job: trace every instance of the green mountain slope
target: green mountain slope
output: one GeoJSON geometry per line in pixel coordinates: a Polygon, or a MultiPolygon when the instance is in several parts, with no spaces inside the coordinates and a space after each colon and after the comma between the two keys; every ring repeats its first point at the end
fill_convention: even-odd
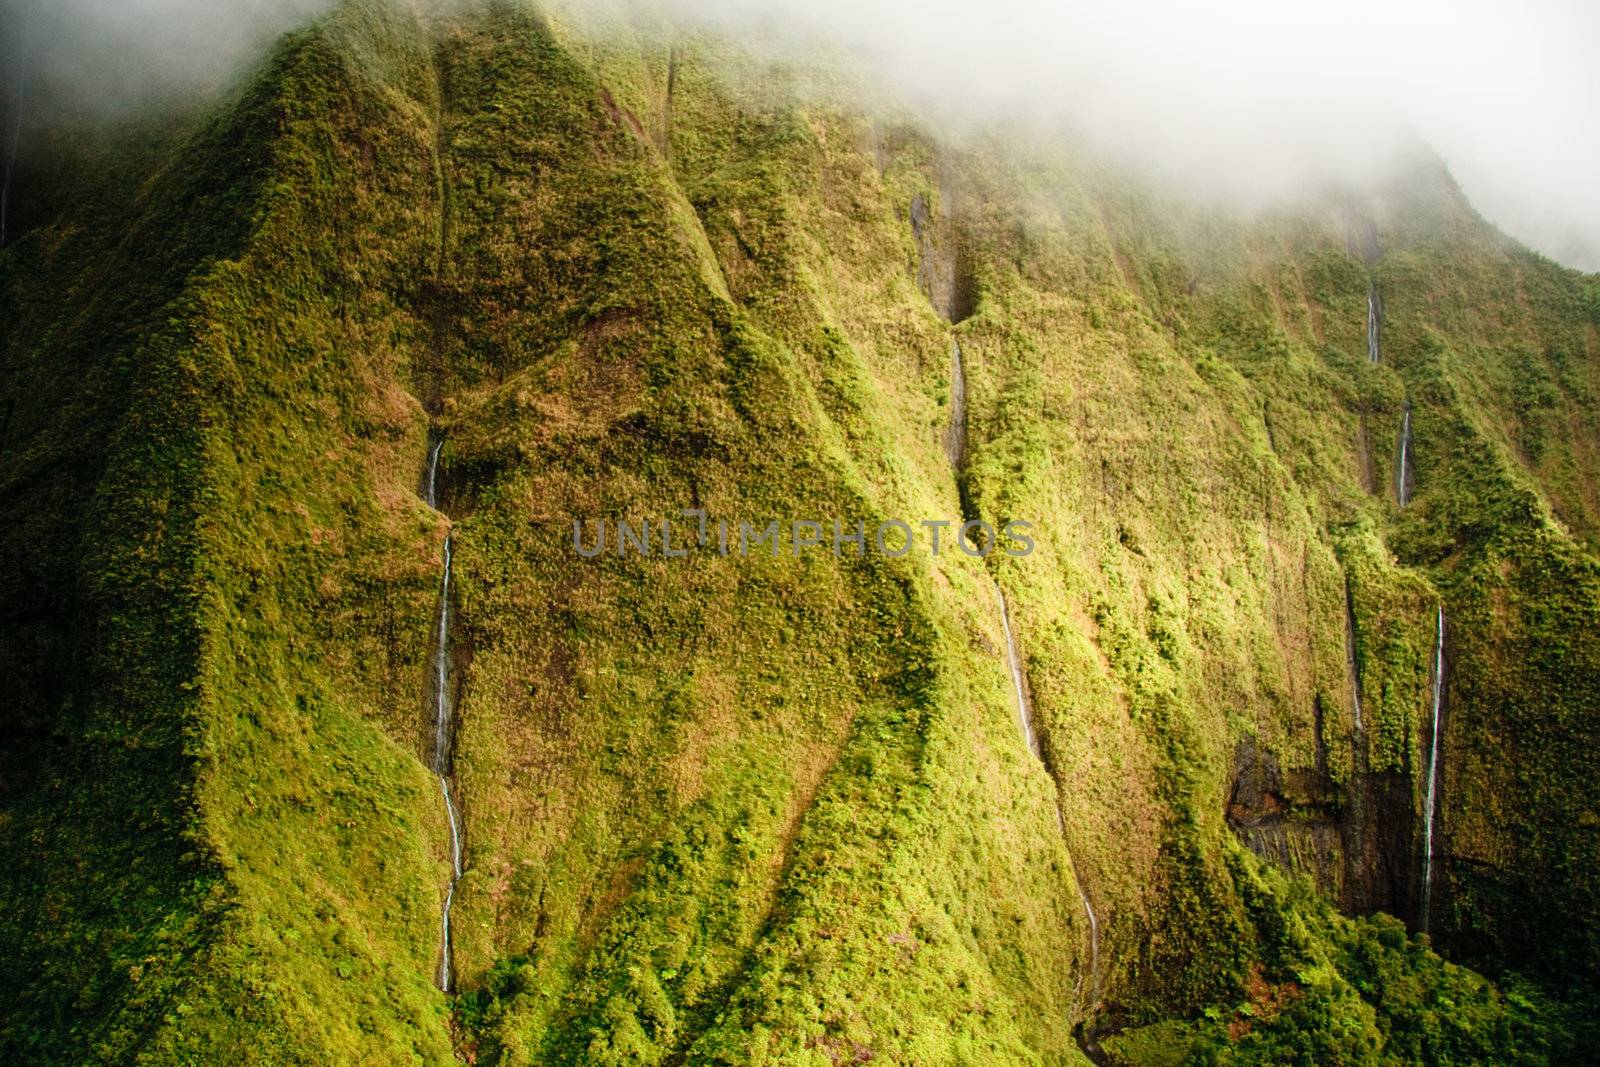
{"type": "Polygon", "coordinates": [[[54,159],[73,179],[57,210],[0,253],[0,489],[14,519],[0,530],[0,640],[15,681],[4,724],[1,1047],[14,1062],[655,1063],[1481,1062],[1585,1060],[1600,956],[1594,779],[1600,666],[1600,284],[1511,245],[1478,218],[1440,167],[1423,156],[1388,186],[1241,221],[1012,130],[948,144],[906,116],[864,109],[856,85],[830,68],[757,61],[728,42],[639,15],[484,3],[426,16],[403,0],[350,0],[279,45],[225,102],[54,159]],[[435,988],[452,846],[434,763],[439,599],[445,534],[451,537],[448,778],[464,824],[464,873],[450,895],[452,992],[435,988]],[[1032,522],[1033,553],[976,557],[951,545],[962,519],[1032,522]],[[892,518],[916,528],[904,556],[877,550],[872,532],[892,518]],[[617,552],[617,521],[649,525],[655,553],[617,552]],[[427,454],[440,441],[436,510],[423,503],[427,454]],[[1368,294],[1379,310],[1379,362],[1368,360],[1368,294]],[[738,542],[777,521],[780,549],[738,542]],[[935,555],[920,520],[951,521],[935,555]],[[1038,752],[1019,730],[1019,687],[1038,752]]]}

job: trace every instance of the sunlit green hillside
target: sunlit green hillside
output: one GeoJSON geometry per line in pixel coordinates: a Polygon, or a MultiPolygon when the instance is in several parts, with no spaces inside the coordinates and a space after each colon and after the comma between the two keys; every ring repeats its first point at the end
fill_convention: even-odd
{"type": "Polygon", "coordinates": [[[473,0],[442,16],[397,0],[348,0],[277,44],[228,95],[166,120],[53,142],[51,197],[0,259],[0,655],[12,679],[0,711],[1,1058],[10,1063],[899,1064],[1589,1062],[1600,951],[1600,283],[1518,248],[1481,221],[1439,164],[1422,155],[1377,189],[1336,191],[1244,220],[1015,129],[954,137],[862,95],[833,65],[769,61],[659,18],[473,0]],[[437,988],[452,839],[436,769],[441,648],[448,711],[445,780],[460,805],[464,869],[450,899],[450,991],[437,988]],[[1031,522],[1031,555],[956,551],[956,527],[1031,522]],[[656,552],[616,552],[616,521],[653,524],[656,552]],[[872,532],[894,518],[915,528],[911,552],[879,551],[872,532]],[[739,552],[739,530],[777,520],[782,543],[739,552]],[[594,559],[574,550],[574,521],[614,535],[594,559]],[[823,546],[794,549],[795,519],[819,523],[823,546]],[[442,643],[439,602],[448,533],[451,581],[442,643]],[[923,520],[950,520],[937,555],[923,520]],[[867,542],[833,549],[833,522],[867,542]]]}

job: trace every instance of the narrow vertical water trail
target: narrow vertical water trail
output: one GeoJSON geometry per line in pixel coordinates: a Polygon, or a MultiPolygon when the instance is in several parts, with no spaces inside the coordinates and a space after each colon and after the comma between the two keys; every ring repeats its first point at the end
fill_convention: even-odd
{"type": "MultiPolygon", "coordinates": [[[[1001,615],[1019,727],[1028,749],[1048,773],[1042,749],[1035,731],[1031,708],[1024,683],[1021,661],[1010,620],[1008,603],[998,583],[990,580],[1001,615]]],[[[1086,1011],[1092,1009],[1098,1001],[1100,932],[1098,918],[1086,889],[1074,866],[1074,878],[1088,925],[1089,943],[1088,997],[1084,1005],[1086,1011]]],[[[1065,823],[1058,796],[1055,806],[1059,829],[1065,837],[1065,823]]],[[[1084,1003],[1083,979],[1079,980],[1079,1000],[1084,1003]]]]}
{"type": "MultiPolygon", "coordinates": [[[[460,816],[450,785],[453,718],[449,684],[450,662],[450,612],[453,559],[453,532],[446,535],[432,665],[432,687],[434,691],[434,734],[432,769],[438,780],[451,834],[452,871],[441,913],[440,930],[440,956],[436,984],[444,992],[450,992],[452,983],[451,915],[454,893],[463,871],[460,816]]],[[[426,503],[437,510],[437,467],[444,440],[440,436],[430,450],[425,485],[426,503]]]]}
{"type": "Polygon", "coordinates": [[[1411,455],[1412,432],[1411,425],[1411,405],[1408,399],[1404,410],[1396,472],[1396,494],[1400,507],[1406,507],[1409,502],[1412,482],[1411,455]]]}
{"type": "MultiPolygon", "coordinates": [[[[1099,989],[1099,973],[1100,931],[1098,918],[1088,893],[1074,863],[1073,870],[1074,878],[1089,928],[1089,962],[1088,975],[1080,977],[1078,997],[1086,1016],[1098,1006],[1100,996],[1099,989]],[[1087,996],[1085,996],[1085,985],[1087,985],[1087,996]]],[[[1057,809],[1058,823],[1065,834],[1064,820],[1058,804],[1057,809]]]]}
{"type": "Polygon", "coordinates": [[[1370,284],[1367,299],[1367,343],[1369,362],[1373,364],[1379,363],[1381,354],[1380,339],[1382,301],[1375,284],[1370,284]]]}
{"type": "Polygon", "coordinates": [[[1364,732],[1364,722],[1358,659],[1356,651],[1356,640],[1357,632],[1352,590],[1348,574],[1345,578],[1345,594],[1347,650],[1347,664],[1351,688],[1354,725],[1355,732],[1359,735],[1364,732]]]}
{"type": "Polygon", "coordinates": [[[952,467],[959,472],[964,467],[966,443],[966,391],[964,373],[963,354],[958,340],[951,338],[951,378],[950,419],[945,436],[946,452],[952,467]]]}
{"type": "Polygon", "coordinates": [[[443,992],[450,993],[452,984],[452,959],[451,916],[454,892],[462,874],[462,859],[460,819],[451,793],[447,776],[440,774],[438,778],[451,832],[452,854],[452,874],[441,913],[440,934],[440,959],[437,977],[438,986],[443,992]]]}
{"type": "MultiPolygon", "coordinates": [[[[950,420],[944,436],[945,450],[956,479],[964,520],[977,518],[964,481],[967,438],[967,410],[964,356],[959,341],[952,336],[950,349],[951,373],[950,420]]],[[[1023,673],[1023,668],[1011,622],[1008,603],[999,583],[991,577],[990,582],[1001,616],[1008,664],[1019,727],[1028,750],[1049,775],[1049,769],[1035,729],[1023,673]]],[[[1085,1016],[1098,1004],[1100,935],[1099,919],[1074,863],[1073,876],[1088,925],[1089,939],[1088,998],[1084,996],[1084,976],[1080,976],[1077,996],[1085,1016]]],[[[1056,792],[1054,805],[1059,828],[1065,845],[1066,827],[1059,796],[1056,792]]],[[[1059,788],[1050,774],[1053,788],[1059,788]]],[[[915,208],[912,222],[916,225],[915,208]]]]}
{"type": "Polygon", "coordinates": [[[1030,753],[1042,761],[1042,751],[1034,731],[1031,710],[1026,695],[1019,657],[1010,623],[1008,604],[1003,592],[997,583],[993,583],[996,599],[1000,609],[1019,726],[1030,753]]]}
{"type": "Polygon", "coordinates": [[[1372,885],[1382,862],[1374,846],[1378,829],[1372,819],[1374,799],[1370,774],[1370,759],[1363,707],[1361,662],[1358,653],[1359,635],[1351,576],[1348,570],[1343,575],[1348,675],[1352,704],[1353,729],[1350,738],[1350,771],[1344,787],[1345,809],[1342,820],[1344,878],[1340,891],[1342,907],[1354,911],[1370,910],[1374,904],[1372,885]]]}
{"type": "Polygon", "coordinates": [[[1429,751],[1427,760],[1423,812],[1422,874],[1420,891],[1419,926],[1424,933],[1428,930],[1434,855],[1434,825],[1436,820],[1440,782],[1438,771],[1441,744],[1440,731],[1442,702],[1445,683],[1445,618],[1441,604],[1437,609],[1429,751]]]}
{"type": "Polygon", "coordinates": [[[444,442],[442,436],[435,441],[429,453],[425,489],[425,501],[429,507],[437,510],[437,465],[444,442]]]}
{"type": "MultiPolygon", "coordinates": [[[[439,989],[449,995],[453,984],[453,949],[451,921],[455,892],[463,873],[463,825],[451,784],[454,711],[450,686],[451,590],[453,574],[454,529],[445,537],[433,660],[434,726],[432,769],[439,783],[451,837],[451,873],[441,910],[439,960],[436,981],[439,989]]],[[[447,274],[451,216],[451,203],[445,160],[445,114],[451,93],[438,45],[431,55],[438,95],[431,147],[438,211],[435,235],[434,279],[441,287],[447,274]]],[[[438,472],[445,439],[442,431],[430,427],[424,494],[428,507],[440,512],[438,472]]],[[[442,307],[432,307],[435,360],[447,351],[442,307]]],[[[445,370],[442,361],[430,371],[437,376],[431,385],[435,402],[439,400],[445,370]]]]}
{"type": "Polygon", "coordinates": [[[432,766],[435,774],[442,775],[448,772],[451,713],[448,690],[449,656],[449,602],[452,573],[453,535],[448,533],[443,546],[444,557],[440,598],[437,616],[436,639],[434,654],[435,728],[432,766]]]}

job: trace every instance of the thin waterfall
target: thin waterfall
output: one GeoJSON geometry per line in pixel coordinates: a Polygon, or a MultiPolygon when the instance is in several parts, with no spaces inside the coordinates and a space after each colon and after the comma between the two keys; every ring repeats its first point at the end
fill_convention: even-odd
{"type": "Polygon", "coordinates": [[[444,442],[441,436],[435,443],[429,453],[425,490],[425,500],[429,507],[437,510],[437,464],[444,442]]]}
{"type": "Polygon", "coordinates": [[[1412,435],[1411,418],[1411,405],[1408,399],[1404,410],[1396,475],[1396,492],[1400,506],[1405,507],[1409,502],[1413,478],[1411,454],[1412,435]]]}
{"type": "Polygon", "coordinates": [[[1411,454],[1412,433],[1411,422],[1411,405],[1408,399],[1404,410],[1396,472],[1396,493],[1400,507],[1406,507],[1409,502],[1413,478],[1411,454]]]}
{"type": "Polygon", "coordinates": [[[1367,299],[1367,345],[1370,364],[1378,364],[1380,359],[1381,299],[1375,284],[1370,284],[1367,299]]]}
{"type": "MultiPolygon", "coordinates": [[[[991,578],[991,585],[1000,610],[1019,727],[1028,750],[1049,774],[1035,729],[1024,683],[1022,664],[1010,622],[1008,602],[998,583],[991,578]]],[[[950,423],[945,436],[947,456],[959,479],[965,463],[966,435],[966,389],[962,352],[958,341],[951,339],[952,374],[950,423]]],[[[1100,933],[1098,918],[1088,894],[1074,866],[1074,878],[1089,928],[1089,1007],[1097,1003],[1099,992],[1099,967],[1100,933]]],[[[1055,811],[1060,831],[1065,841],[1066,829],[1058,793],[1055,793],[1055,811]]],[[[1081,978],[1077,997],[1083,1000],[1083,986],[1081,978]]]]}
{"type": "Polygon", "coordinates": [[[1354,726],[1350,738],[1350,768],[1344,791],[1345,805],[1341,831],[1343,840],[1340,850],[1344,866],[1342,893],[1348,902],[1363,909],[1372,901],[1378,866],[1369,861],[1369,848],[1383,831],[1371,817],[1376,794],[1372,785],[1368,739],[1365,731],[1361,661],[1359,654],[1360,633],[1357,621],[1351,573],[1346,569],[1344,578],[1347,663],[1354,726]]]}
{"type": "MultiPolygon", "coordinates": [[[[1026,694],[1021,663],[1010,622],[1008,603],[998,583],[992,581],[993,590],[1000,609],[1019,726],[1028,749],[1047,771],[1042,750],[1034,729],[1031,710],[1026,694]]],[[[1074,869],[1074,878],[1088,924],[1090,957],[1089,965],[1090,1005],[1098,998],[1098,962],[1100,943],[1100,933],[1097,915],[1087,892],[1074,869]]],[[[1065,836],[1064,816],[1057,796],[1055,806],[1060,832],[1065,836]]],[[[1081,982],[1078,996],[1082,997],[1081,982]]]]}
{"type": "Polygon", "coordinates": [[[1034,733],[1031,711],[1026,698],[1020,661],[1009,621],[1008,603],[998,583],[994,583],[994,589],[1001,612],[1009,665],[1020,728],[1029,751],[1042,762],[1042,750],[1034,733]]]}
{"type": "Polygon", "coordinates": [[[447,534],[444,544],[443,574],[437,621],[434,661],[434,682],[436,691],[433,771],[442,776],[448,772],[451,713],[448,693],[449,649],[449,602],[452,565],[453,534],[447,534]]]}
{"type": "Polygon", "coordinates": [[[950,419],[945,436],[946,452],[952,467],[959,471],[964,467],[966,440],[966,393],[962,350],[957,339],[951,338],[951,380],[950,419]]]}
{"type": "MultiPolygon", "coordinates": [[[[1100,933],[1097,916],[1087,892],[1074,866],[1074,879],[1077,884],[1081,903],[1089,925],[1090,958],[1089,965],[1089,990],[1088,1007],[1093,1008],[1099,999],[1099,965],[1100,933]]],[[[1057,814],[1064,833],[1064,823],[1058,805],[1057,814]]],[[[1079,995],[1082,1000],[1082,984],[1080,980],[1079,995]]]]}
{"type": "Polygon", "coordinates": [[[1357,633],[1352,590],[1348,574],[1345,578],[1345,593],[1347,644],[1347,661],[1351,687],[1354,727],[1357,734],[1364,732],[1363,713],[1358,659],[1356,649],[1356,639],[1357,633]]]}
{"type": "Polygon", "coordinates": [[[1441,603],[1437,610],[1435,651],[1429,751],[1427,760],[1423,815],[1423,861],[1419,915],[1419,926],[1425,933],[1428,928],[1434,852],[1434,826],[1438,805],[1439,778],[1438,773],[1440,738],[1441,710],[1445,683],[1445,619],[1441,603]]]}
{"type": "MultiPolygon", "coordinates": [[[[433,660],[434,716],[434,738],[432,769],[438,780],[451,833],[452,872],[441,914],[440,933],[440,959],[437,976],[438,987],[448,994],[452,983],[452,959],[451,916],[454,892],[463,872],[460,816],[450,788],[451,748],[453,717],[449,688],[450,606],[453,554],[453,532],[446,535],[433,660]]],[[[430,451],[425,487],[426,501],[430,507],[437,509],[437,469],[443,442],[442,436],[430,451]]]]}
{"type": "Polygon", "coordinates": [[[452,981],[452,965],[451,914],[455,889],[463,873],[460,819],[445,775],[439,775],[439,782],[451,832],[452,854],[452,875],[441,914],[441,955],[437,978],[438,987],[445,992],[450,992],[452,981]]]}

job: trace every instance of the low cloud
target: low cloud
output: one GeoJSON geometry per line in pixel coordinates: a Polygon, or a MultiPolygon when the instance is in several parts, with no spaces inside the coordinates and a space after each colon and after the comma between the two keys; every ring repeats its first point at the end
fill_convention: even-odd
{"type": "Polygon", "coordinates": [[[232,75],[245,58],[259,53],[275,36],[332,4],[325,0],[0,0],[0,54],[6,69],[5,92],[14,105],[20,91],[24,113],[47,106],[52,116],[98,117],[144,107],[175,95],[202,92],[232,75]]]}
{"type": "MultiPolygon", "coordinates": [[[[820,40],[840,45],[901,97],[951,127],[1018,118],[1050,129],[1069,125],[1103,149],[1180,177],[1197,189],[1259,200],[1330,180],[1357,181],[1381,175],[1399,147],[1418,137],[1440,153],[1479,209],[1502,229],[1556,259],[1589,270],[1600,269],[1600,70],[1589,54],[1600,37],[1600,6],[1586,0],[1546,0],[1516,7],[1479,0],[1352,0],[1331,6],[1252,0],[1074,2],[1059,0],[638,0],[760,43],[802,52],[820,40]]],[[[132,106],[215,84],[268,40],[328,4],[315,0],[0,0],[9,97],[15,95],[18,50],[42,88],[87,109],[132,106]]]]}
{"type": "Polygon", "coordinates": [[[1586,0],[1547,0],[1514,6],[1475,0],[1348,0],[1339,4],[1298,4],[1272,0],[1205,0],[1201,2],[1020,0],[672,0],[682,11],[736,31],[791,39],[808,34],[839,41],[912,99],[949,121],[983,123],[1003,117],[1072,125],[1102,148],[1186,179],[1198,189],[1252,198],[1274,197],[1323,181],[1362,181],[1383,176],[1398,151],[1420,139],[1442,155],[1477,207],[1504,230],[1550,256],[1584,269],[1600,271],[1600,65],[1591,56],[1600,35],[1600,6],[1586,0]]]}

